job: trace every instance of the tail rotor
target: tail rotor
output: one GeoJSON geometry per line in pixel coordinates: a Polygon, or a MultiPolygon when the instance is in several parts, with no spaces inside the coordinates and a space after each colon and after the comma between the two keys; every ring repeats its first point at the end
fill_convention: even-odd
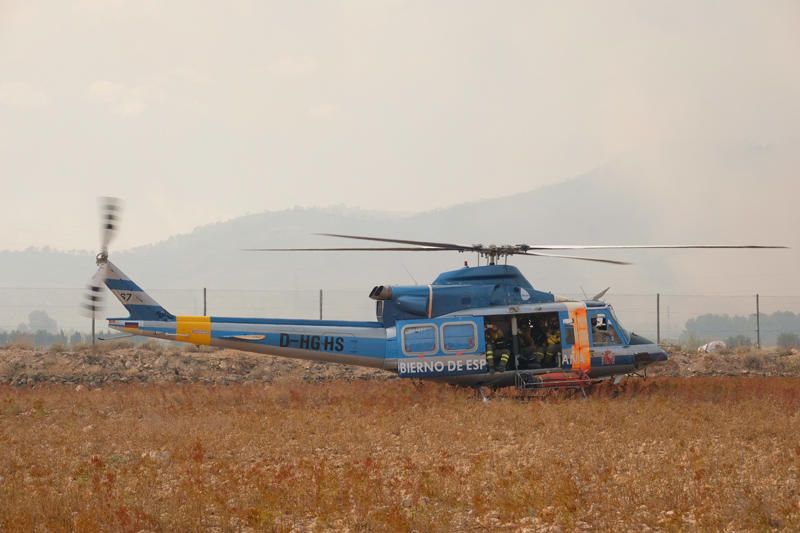
{"type": "Polygon", "coordinates": [[[121,212],[121,200],[114,197],[100,197],[99,204],[101,219],[100,252],[98,255],[98,262],[107,260],[108,256],[108,249],[111,242],[116,235],[118,229],[121,212]]]}
{"type": "Polygon", "coordinates": [[[107,275],[107,271],[109,247],[118,230],[122,206],[121,200],[113,197],[100,197],[99,201],[100,221],[100,250],[96,257],[97,271],[88,282],[82,305],[83,312],[86,316],[93,317],[103,309],[105,297],[105,282],[107,275]]]}
{"type": "Polygon", "coordinates": [[[97,271],[88,282],[82,306],[85,315],[91,317],[102,310],[104,306],[105,295],[104,291],[105,271],[105,265],[100,265],[97,271]]]}

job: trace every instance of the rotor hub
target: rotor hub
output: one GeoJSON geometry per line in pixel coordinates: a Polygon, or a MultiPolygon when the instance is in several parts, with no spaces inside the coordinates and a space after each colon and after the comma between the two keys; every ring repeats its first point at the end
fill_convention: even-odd
{"type": "Polygon", "coordinates": [[[498,260],[503,259],[515,254],[524,253],[524,251],[520,245],[484,245],[474,245],[475,251],[482,257],[486,258],[489,264],[496,264],[498,260]]]}

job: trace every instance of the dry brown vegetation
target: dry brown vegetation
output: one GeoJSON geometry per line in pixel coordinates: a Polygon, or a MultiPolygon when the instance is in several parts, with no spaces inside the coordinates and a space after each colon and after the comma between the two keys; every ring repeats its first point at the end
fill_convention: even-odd
{"type": "Polygon", "coordinates": [[[266,384],[209,385],[197,384],[119,384],[94,390],[65,385],[0,388],[0,530],[170,531],[183,530],[406,530],[433,531],[507,528],[511,530],[731,530],[800,529],[800,379],[702,377],[631,380],[616,399],[600,388],[588,400],[552,398],[525,402],[502,395],[485,404],[467,390],[429,383],[363,381],[312,383],[289,379],[266,384]]]}

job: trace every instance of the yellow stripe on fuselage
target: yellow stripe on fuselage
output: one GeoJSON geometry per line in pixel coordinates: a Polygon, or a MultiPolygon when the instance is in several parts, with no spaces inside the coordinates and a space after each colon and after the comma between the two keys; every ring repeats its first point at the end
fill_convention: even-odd
{"type": "Polygon", "coordinates": [[[178,316],[176,319],[176,340],[198,345],[211,345],[211,318],[208,316],[178,316]]]}

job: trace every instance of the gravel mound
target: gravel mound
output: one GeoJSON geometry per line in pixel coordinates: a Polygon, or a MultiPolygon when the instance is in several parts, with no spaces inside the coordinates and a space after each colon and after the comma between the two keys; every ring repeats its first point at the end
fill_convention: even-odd
{"type": "Polygon", "coordinates": [[[222,384],[252,382],[270,383],[282,380],[325,381],[335,379],[355,380],[392,379],[393,375],[383,370],[296,360],[230,350],[165,348],[159,345],[101,347],[95,352],[88,346],[73,350],[51,349],[47,350],[18,347],[0,348],[0,384],[27,386],[42,383],[59,383],[95,386],[113,383],[211,383],[222,384]]]}

